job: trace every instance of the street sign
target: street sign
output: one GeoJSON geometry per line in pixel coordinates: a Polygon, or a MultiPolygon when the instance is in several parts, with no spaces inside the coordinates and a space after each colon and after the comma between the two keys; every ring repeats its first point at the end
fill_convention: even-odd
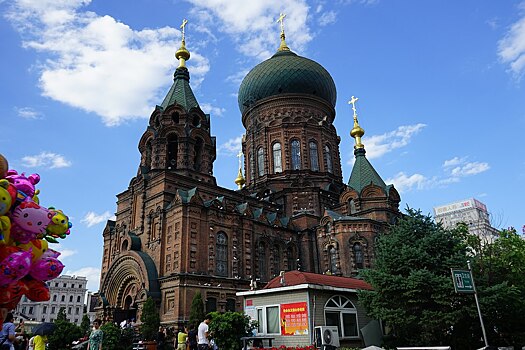
{"type": "Polygon", "coordinates": [[[454,286],[457,293],[475,293],[475,290],[471,273],[469,270],[461,270],[451,269],[454,286]]]}

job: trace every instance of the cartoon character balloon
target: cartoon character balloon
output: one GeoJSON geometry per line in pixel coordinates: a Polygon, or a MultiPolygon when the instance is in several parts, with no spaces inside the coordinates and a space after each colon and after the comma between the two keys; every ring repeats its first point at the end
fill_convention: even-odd
{"type": "Polygon", "coordinates": [[[40,236],[44,235],[46,228],[51,221],[52,215],[47,209],[33,202],[31,198],[27,198],[16,207],[12,215],[11,238],[15,241],[21,243],[26,243],[40,236]]]}
{"type": "Polygon", "coordinates": [[[32,174],[26,177],[24,172],[20,174],[15,170],[12,169],[7,171],[7,175],[6,177],[16,188],[23,198],[27,197],[32,198],[35,194],[35,186],[40,180],[40,176],[37,174],[32,174]]]}
{"type": "Polygon", "coordinates": [[[31,251],[25,251],[21,250],[16,252],[12,253],[3,260],[0,264],[0,286],[5,287],[12,283],[17,281],[23,278],[30,271],[31,265],[31,251]]]}

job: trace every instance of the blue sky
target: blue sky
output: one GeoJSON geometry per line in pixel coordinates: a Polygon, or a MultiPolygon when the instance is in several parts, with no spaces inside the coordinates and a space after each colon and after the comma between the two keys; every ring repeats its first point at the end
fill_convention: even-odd
{"type": "Polygon", "coordinates": [[[137,171],[140,157],[136,147],[155,105],[161,103],[171,84],[176,62],[174,54],[180,43],[180,22],[187,17],[186,42],[192,56],[188,63],[192,87],[203,110],[212,116],[212,132],[217,138],[218,156],[213,169],[219,185],[234,189],[238,150],[243,129],[237,104],[237,91],[243,76],[254,66],[271,55],[279,46],[278,12],[286,12],[285,27],[288,46],[297,53],[317,61],[331,73],[338,90],[335,125],[342,140],[340,147],[344,180],[348,181],[352,166],[351,109],[347,102],[353,94],[360,98],[357,107],[360,123],[366,132],[363,141],[369,159],[386,182],[394,184],[401,194],[403,208],[409,205],[431,214],[432,207],[472,197],[486,203],[497,227],[522,226],[525,171],[523,137],[525,125],[525,1],[425,1],[291,0],[287,1],[239,0],[111,0],[16,0],[0,2],[0,75],[1,152],[9,158],[11,168],[40,175],[41,204],[62,209],[73,219],[72,234],[59,244],[66,273],[88,276],[88,289],[97,290],[102,251],[102,229],[116,209],[116,194],[124,191],[137,171]]]}

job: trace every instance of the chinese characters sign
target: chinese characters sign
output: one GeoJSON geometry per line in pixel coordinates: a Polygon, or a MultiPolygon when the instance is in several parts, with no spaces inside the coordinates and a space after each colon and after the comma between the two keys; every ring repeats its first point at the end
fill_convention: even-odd
{"type": "Polygon", "coordinates": [[[454,284],[455,289],[457,293],[475,293],[471,272],[467,270],[458,270],[452,269],[452,276],[454,284]]]}
{"type": "Polygon", "coordinates": [[[280,311],[281,335],[304,335],[308,334],[308,311],[306,302],[297,302],[299,303],[280,304],[280,311]]]}

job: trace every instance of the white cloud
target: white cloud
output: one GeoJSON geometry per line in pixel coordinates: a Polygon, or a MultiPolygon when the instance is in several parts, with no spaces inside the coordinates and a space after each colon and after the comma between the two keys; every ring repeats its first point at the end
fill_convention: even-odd
{"type": "Polygon", "coordinates": [[[86,277],[87,281],[87,289],[90,291],[98,291],[99,289],[101,272],[100,268],[94,267],[83,267],[77,270],[68,270],[63,274],[71,276],[77,276],[86,277]]]}
{"type": "Polygon", "coordinates": [[[58,244],[57,248],[52,247],[55,248],[53,249],[61,253],[60,256],[60,260],[62,260],[77,254],[78,252],[78,251],[70,249],[64,248],[63,250],[58,244]]]}
{"type": "Polygon", "coordinates": [[[101,214],[98,214],[92,211],[89,211],[80,222],[84,223],[87,227],[91,227],[98,224],[106,221],[112,218],[114,216],[107,211],[101,214]]]}
{"type": "Polygon", "coordinates": [[[406,192],[411,190],[415,188],[419,190],[426,188],[430,185],[429,181],[430,180],[423,175],[419,174],[408,175],[403,172],[400,172],[392,178],[386,179],[384,183],[390,184],[394,184],[394,187],[400,192],[406,192]]]}
{"type": "Polygon", "coordinates": [[[200,104],[200,107],[203,111],[204,112],[213,116],[223,116],[223,115],[226,110],[227,109],[215,106],[214,106],[208,103],[204,103],[200,104]]]}
{"type": "Polygon", "coordinates": [[[485,162],[467,162],[467,157],[454,157],[453,159],[447,160],[443,163],[443,168],[448,172],[451,177],[462,177],[474,175],[484,172],[490,169],[489,163],[485,162]]]}
{"type": "MultiPolygon", "coordinates": [[[[23,46],[37,51],[45,55],[40,66],[40,86],[44,95],[58,101],[100,116],[105,124],[109,126],[117,125],[129,119],[149,117],[154,106],[162,101],[177,62],[173,57],[173,53],[179,46],[180,30],[170,27],[151,29],[135,30],[109,16],[100,16],[83,8],[89,4],[89,0],[63,1],[34,1],[20,0],[12,3],[6,15],[25,40],[23,46]]],[[[188,64],[195,85],[199,84],[209,69],[209,61],[197,52],[192,51],[192,58],[188,64]]]]}
{"type": "Polygon", "coordinates": [[[230,156],[235,155],[236,156],[242,148],[242,134],[241,136],[229,140],[223,144],[219,145],[217,151],[219,154],[228,155],[230,156]]]}
{"type": "Polygon", "coordinates": [[[186,0],[195,6],[191,16],[202,22],[201,27],[214,22],[208,19],[216,17],[219,30],[228,34],[236,41],[238,50],[247,56],[265,59],[275,52],[279,45],[279,25],[276,21],[280,12],[286,13],[285,32],[288,38],[287,43],[294,51],[301,51],[312,38],[307,23],[309,7],[305,0],[269,1],[223,0],[186,0]]]}
{"type": "Polygon", "coordinates": [[[26,156],[22,158],[22,164],[27,167],[43,167],[52,169],[55,168],[60,168],[69,167],[73,164],[63,156],[55,153],[49,152],[44,151],[37,155],[30,156],[26,156]]]}
{"type": "Polygon", "coordinates": [[[26,119],[30,119],[34,120],[35,119],[41,119],[43,114],[39,112],[30,107],[15,107],[15,110],[19,117],[26,119]]]}
{"type": "Polygon", "coordinates": [[[395,130],[381,135],[372,135],[372,136],[363,138],[363,142],[369,159],[377,158],[396,149],[406,146],[410,142],[412,137],[420,132],[426,125],[421,123],[420,124],[401,126],[395,130]]]}
{"type": "Polygon", "coordinates": [[[509,69],[517,79],[521,78],[525,70],[525,16],[522,16],[519,20],[512,25],[510,29],[498,43],[498,56],[502,62],[509,65],[509,69]]]}
{"type": "Polygon", "coordinates": [[[325,12],[319,17],[318,22],[320,26],[325,26],[329,24],[335,23],[337,18],[337,13],[333,10],[325,12]]]}

